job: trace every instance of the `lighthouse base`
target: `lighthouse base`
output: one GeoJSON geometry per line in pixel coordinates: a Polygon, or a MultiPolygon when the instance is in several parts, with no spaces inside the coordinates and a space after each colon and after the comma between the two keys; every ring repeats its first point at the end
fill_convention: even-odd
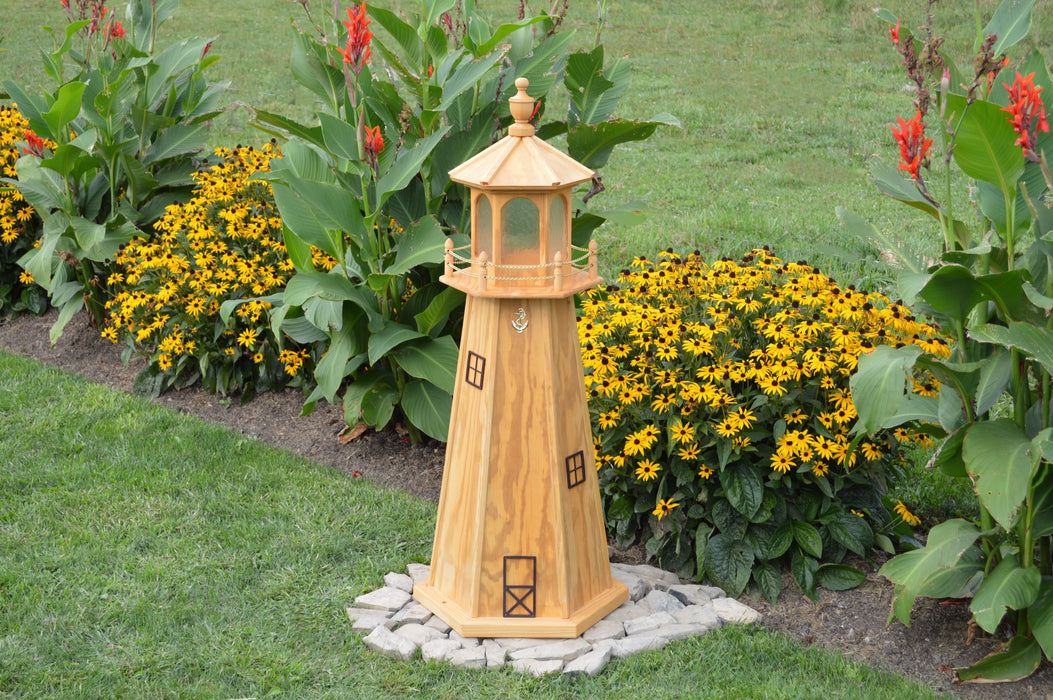
{"type": "Polygon", "coordinates": [[[571,638],[578,637],[629,599],[628,589],[619,582],[613,580],[613,585],[595,597],[568,618],[552,617],[473,617],[459,605],[426,581],[416,585],[413,591],[414,598],[463,637],[496,638],[520,637],[537,638],[571,638]]]}

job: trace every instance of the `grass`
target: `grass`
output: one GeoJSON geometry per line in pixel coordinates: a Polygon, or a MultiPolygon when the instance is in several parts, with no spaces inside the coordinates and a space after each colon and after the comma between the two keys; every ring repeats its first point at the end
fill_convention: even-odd
{"type": "Polygon", "coordinates": [[[384,573],[427,558],[434,525],[435,505],[308,462],[245,437],[30,361],[0,353],[0,465],[0,636],[0,697],[65,697],[366,697],[682,697],[686,687],[698,698],[924,698],[936,695],[918,684],[871,670],[842,657],[756,628],[728,628],[613,664],[596,679],[533,678],[510,672],[468,672],[418,660],[403,664],[369,652],[354,636],[343,609],[359,594],[379,586],[384,573]]]}

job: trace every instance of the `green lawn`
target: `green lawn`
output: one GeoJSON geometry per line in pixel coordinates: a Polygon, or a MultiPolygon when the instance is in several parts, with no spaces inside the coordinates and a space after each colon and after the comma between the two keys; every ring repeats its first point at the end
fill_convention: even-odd
{"type": "Polygon", "coordinates": [[[381,697],[672,697],[753,698],[843,697],[868,699],[935,697],[922,686],[862,667],[841,657],[755,628],[728,628],[610,665],[597,679],[531,678],[509,671],[470,672],[423,661],[397,662],[368,651],[354,636],[344,611],[357,595],[380,586],[383,574],[428,558],[436,506],[311,463],[253,440],[33,362],[0,353],[0,610],[0,697],[133,697],[381,697]]]}

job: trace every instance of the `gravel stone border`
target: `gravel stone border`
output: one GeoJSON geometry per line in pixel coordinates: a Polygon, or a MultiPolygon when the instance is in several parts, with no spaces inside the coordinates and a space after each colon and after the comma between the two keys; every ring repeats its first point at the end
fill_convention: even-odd
{"type": "Polygon", "coordinates": [[[354,606],[347,609],[353,632],[363,635],[364,645],[382,654],[408,661],[419,652],[425,661],[447,662],[456,667],[479,669],[511,667],[517,671],[538,676],[550,673],[595,676],[601,672],[609,661],[653,649],[660,649],[672,641],[698,636],[726,624],[752,624],[760,621],[761,613],[727,596],[721,588],[683,583],[674,574],[648,565],[611,564],[613,577],[628,586],[631,598],[576,639],[501,638],[495,639],[463,638],[411,597],[412,586],[428,577],[429,566],[415,563],[408,565],[406,573],[391,572],[384,577],[385,587],[356,597],[354,606]]]}

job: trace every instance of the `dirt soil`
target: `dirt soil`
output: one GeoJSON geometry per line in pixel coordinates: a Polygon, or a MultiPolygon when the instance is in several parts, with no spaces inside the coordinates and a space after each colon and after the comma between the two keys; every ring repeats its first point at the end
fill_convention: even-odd
{"type": "MultiPolygon", "coordinates": [[[[775,606],[761,599],[743,599],[763,613],[763,626],[806,643],[826,646],[866,665],[917,679],[935,689],[964,698],[1053,700],[1053,664],[1044,661],[1037,673],[1020,682],[1008,684],[952,684],[953,669],[967,666],[997,649],[1001,639],[980,635],[970,641],[968,602],[918,600],[909,629],[896,621],[887,625],[893,587],[875,572],[881,562],[862,564],[869,573],[866,582],[855,590],[840,592],[820,591],[818,602],[801,595],[789,574],[785,573],[783,592],[775,606]]],[[[345,428],[340,406],[320,403],[312,416],[299,417],[304,396],[297,390],[261,394],[246,404],[206,392],[198,387],[163,394],[157,402],[176,411],[192,414],[342,471],[437,502],[440,489],[444,455],[443,445],[434,441],[415,446],[394,430],[367,433],[344,445],[337,435],[345,428]]],[[[130,394],[143,360],[121,363],[120,350],[89,328],[84,314],[71,321],[55,348],[50,347],[47,333],[54,319],[54,311],[40,318],[0,319],[0,350],[36,359],[130,394]]],[[[642,559],[639,548],[616,554],[614,559],[638,564],[642,559]]]]}

